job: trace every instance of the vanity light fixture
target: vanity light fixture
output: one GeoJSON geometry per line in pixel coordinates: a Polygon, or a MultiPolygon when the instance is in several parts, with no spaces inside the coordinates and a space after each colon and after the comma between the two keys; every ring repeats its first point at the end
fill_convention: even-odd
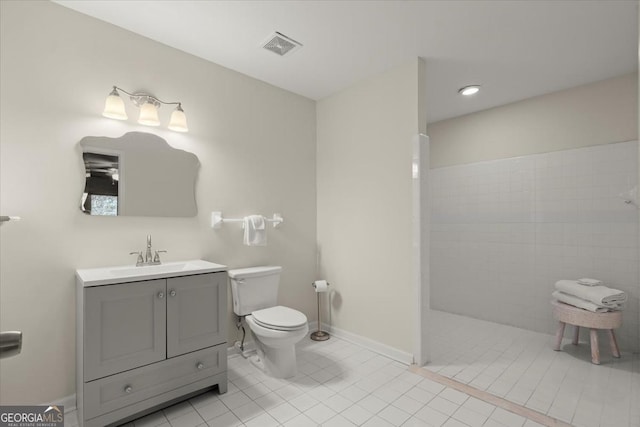
{"type": "Polygon", "coordinates": [[[475,94],[479,92],[480,90],[480,85],[469,85],[459,89],[458,93],[459,93],[464,96],[470,96],[475,94]]]}
{"type": "Polygon", "coordinates": [[[164,102],[152,95],[144,93],[131,93],[113,85],[113,89],[108,96],[105,102],[105,107],[103,112],[103,116],[114,119],[125,120],[128,118],[125,109],[124,101],[120,96],[119,91],[128,95],[133,104],[140,108],[138,123],[149,126],[159,126],[158,110],[161,105],[178,105],[173,112],[168,127],[171,130],[179,132],[188,132],[186,116],[180,102],[164,102]]]}

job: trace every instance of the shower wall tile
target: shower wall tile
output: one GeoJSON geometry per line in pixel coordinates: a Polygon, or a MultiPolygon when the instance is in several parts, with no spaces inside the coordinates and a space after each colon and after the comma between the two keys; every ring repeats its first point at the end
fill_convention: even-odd
{"type": "Polygon", "coordinates": [[[629,301],[623,315],[623,326],[619,332],[621,347],[640,351],[638,244],[638,212],[636,206],[624,203],[625,199],[637,200],[638,143],[634,141],[507,159],[432,169],[430,177],[431,193],[431,296],[433,308],[548,333],[554,332],[555,323],[551,316],[550,300],[555,281],[567,278],[594,277],[628,293],[629,301]]]}

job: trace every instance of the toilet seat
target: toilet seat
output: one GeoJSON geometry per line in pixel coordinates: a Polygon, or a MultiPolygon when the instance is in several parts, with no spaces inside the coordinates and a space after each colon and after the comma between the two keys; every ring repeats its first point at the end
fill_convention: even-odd
{"type": "Polygon", "coordinates": [[[307,325],[307,319],[304,314],[296,310],[282,306],[277,306],[255,311],[251,313],[252,317],[256,324],[265,328],[283,331],[291,331],[301,329],[307,325]]]}

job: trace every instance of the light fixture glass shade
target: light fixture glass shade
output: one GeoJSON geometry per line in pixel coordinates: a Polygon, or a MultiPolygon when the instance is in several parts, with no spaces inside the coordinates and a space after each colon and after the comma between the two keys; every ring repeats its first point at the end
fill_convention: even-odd
{"type": "Polygon", "coordinates": [[[157,107],[151,103],[145,102],[140,108],[140,113],[138,123],[149,126],[158,126],[160,123],[158,115],[157,107]]]}
{"type": "Polygon", "coordinates": [[[108,96],[105,102],[105,106],[104,110],[102,114],[105,117],[120,120],[126,120],[128,117],[126,113],[125,107],[123,99],[119,96],[118,92],[114,89],[108,96]]]}
{"type": "Polygon", "coordinates": [[[187,123],[186,116],[183,110],[179,104],[178,107],[172,113],[170,121],[168,128],[171,130],[179,132],[188,132],[188,128],[187,123]]]}

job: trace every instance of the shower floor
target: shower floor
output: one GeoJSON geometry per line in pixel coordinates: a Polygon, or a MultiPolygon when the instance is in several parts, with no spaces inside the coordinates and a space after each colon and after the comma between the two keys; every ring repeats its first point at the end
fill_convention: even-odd
{"type": "MultiPolygon", "coordinates": [[[[581,341],[579,346],[572,345],[569,338],[563,340],[562,351],[553,351],[554,336],[444,312],[433,310],[430,320],[432,359],[425,369],[579,427],[640,427],[640,355],[622,351],[620,360],[611,356],[606,340],[601,341],[601,365],[592,365],[589,343],[581,341]]],[[[567,338],[573,334],[566,332],[567,338]]]]}

